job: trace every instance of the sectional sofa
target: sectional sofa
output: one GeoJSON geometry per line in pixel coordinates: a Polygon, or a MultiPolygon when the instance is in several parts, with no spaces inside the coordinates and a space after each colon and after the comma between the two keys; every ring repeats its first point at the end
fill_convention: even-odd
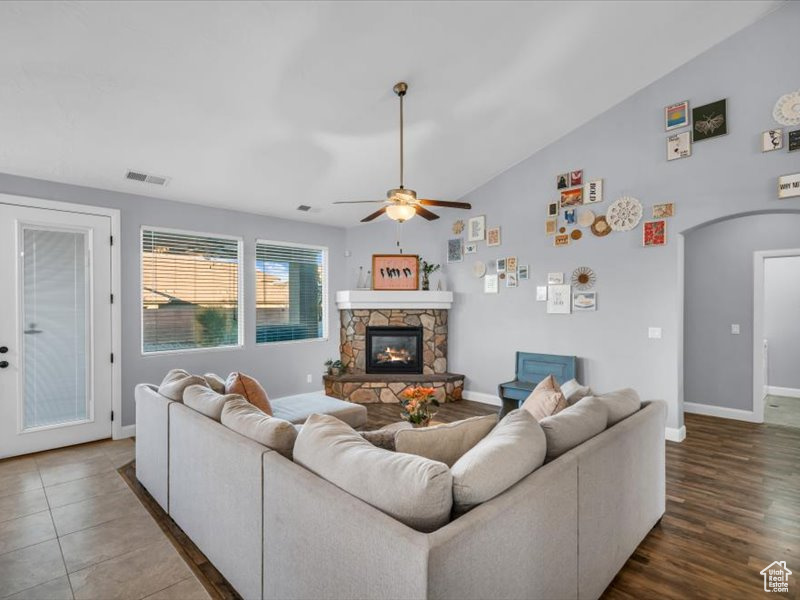
{"type": "MultiPolygon", "coordinates": [[[[665,402],[646,401],[638,411],[541,466],[502,493],[428,534],[411,528],[291,460],[179,402],[173,402],[159,395],[155,386],[137,385],[137,477],[165,510],[245,599],[332,598],[568,598],[597,599],[644,537],[663,515],[665,507],[665,402]]],[[[302,398],[287,399],[298,422],[304,410],[302,398]]],[[[308,397],[308,405],[318,402],[313,412],[325,412],[324,399],[308,397]]],[[[354,412],[338,413],[355,424],[362,418],[354,412]]],[[[331,413],[348,407],[328,404],[331,413]]]]}

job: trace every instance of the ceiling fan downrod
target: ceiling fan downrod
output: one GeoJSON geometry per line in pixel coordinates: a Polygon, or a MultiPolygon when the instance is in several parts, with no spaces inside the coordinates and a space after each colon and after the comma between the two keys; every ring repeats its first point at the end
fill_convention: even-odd
{"type": "Polygon", "coordinates": [[[408,89],[408,84],[404,82],[397,82],[393,88],[393,90],[400,99],[400,182],[399,189],[404,189],[404,103],[403,101],[408,89]]]}

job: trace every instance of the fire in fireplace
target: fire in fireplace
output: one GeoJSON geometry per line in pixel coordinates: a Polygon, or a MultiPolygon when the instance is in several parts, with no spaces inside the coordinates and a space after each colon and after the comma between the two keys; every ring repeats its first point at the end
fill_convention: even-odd
{"type": "Polygon", "coordinates": [[[422,373],[422,327],[367,327],[366,334],[366,373],[422,373]]]}

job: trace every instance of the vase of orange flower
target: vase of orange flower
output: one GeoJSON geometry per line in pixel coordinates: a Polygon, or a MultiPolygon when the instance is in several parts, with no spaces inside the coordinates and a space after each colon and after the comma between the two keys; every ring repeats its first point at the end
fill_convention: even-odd
{"type": "Polygon", "coordinates": [[[410,387],[402,392],[400,402],[402,409],[401,416],[415,427],[425,427],[429,425],[431,419],[435,413],[431,407],[439,406],[439,402],[434,398],[434,388],[428,387],[417,386],[412,388],[410,387]]]}

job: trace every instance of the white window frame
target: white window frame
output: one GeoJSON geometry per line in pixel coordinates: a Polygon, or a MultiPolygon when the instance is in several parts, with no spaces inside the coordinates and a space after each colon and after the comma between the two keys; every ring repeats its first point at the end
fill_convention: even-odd
{"type": "Polygon", "coordinates": [[[244,252],[242,237],[216,233],[194,231],[172,228],[141,225],[139,235],[139,265],[140,269],[139,286],[140,355],[144,357],[163,355],[241,350],[244,346],[244,325],[243,286],[244,252]],[[157,232],[232,240],[237,242],[238,265],[237,282],[237,344],[222,346],[153,351],[144,351],[144,312],[143,267],[143,236],[145,231],[153,231],[157,232]]]}
{"type": "Polygon", "coordinates": [[[275,240],[255,239],[253,270],[254,292],[254,300],[256,299],[257,293],[257,278],[258,246],[262,244],[276,245],[280,246],[318,250],[322,252],[323,275],[322,288],[322,337],[310,338],[299,340],[289,340],[269,342],[256,342],[256,346],[270,346],[294,344],[327,342],[329,339],[329,288],[328,284],[329,276],[329,248],[325,246],[275,240]]]}

